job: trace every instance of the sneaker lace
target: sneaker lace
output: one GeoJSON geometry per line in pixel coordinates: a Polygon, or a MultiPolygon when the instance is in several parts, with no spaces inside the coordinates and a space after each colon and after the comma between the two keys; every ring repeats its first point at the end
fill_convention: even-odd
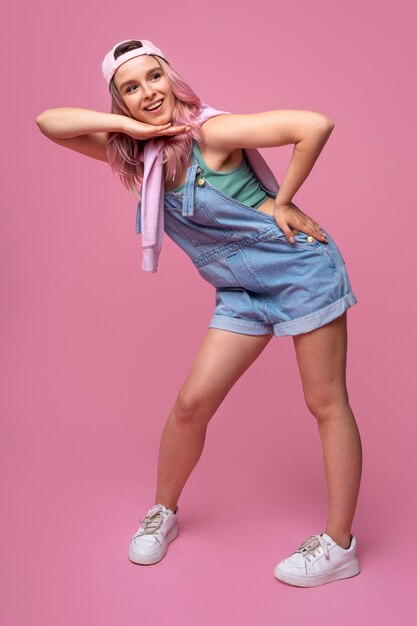
{"type": "Polygon", "coordinates": [[[164,512],[161,506],[157,505],[151,509],[144,518],[140,520],[141,526],[141,530],[144,530],[139,534],[152,534],[156,532],[161,525],[163,520],[164,512]]]}
{"type": "Polygon", "coordinates": [[[299,552],[306,560],[311,561],[310,556],[315,557],[316,551],[319,552],[321,546],[323,550],[326,558],[328,558],[328,548],[326,540],[320,535],[312,535],[300,545],[296,552],[299,552]]]}

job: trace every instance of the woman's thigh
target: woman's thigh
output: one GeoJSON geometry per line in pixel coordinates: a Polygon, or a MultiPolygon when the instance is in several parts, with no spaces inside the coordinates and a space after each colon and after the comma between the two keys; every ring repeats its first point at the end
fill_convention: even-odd
{"type": "Polygon", "coordinates": [[[310,332],[298,335],[293,337],[296,352],[297,360],[307,404],[311,411],[315,414],[336,403],[349,401],[346,386],[347,323],[347,316],[346,312],[341,316],[323,326],[310,332]]]}
{"type": "Polygon", "coordinates": [[[248,335],[220,329],[209,328],[201,345],[195,357],[190,371],[180,391],[176,402],[177,408],[212,415],[221,403],[230,389],[261,353],[274,335],[248,335]]]}

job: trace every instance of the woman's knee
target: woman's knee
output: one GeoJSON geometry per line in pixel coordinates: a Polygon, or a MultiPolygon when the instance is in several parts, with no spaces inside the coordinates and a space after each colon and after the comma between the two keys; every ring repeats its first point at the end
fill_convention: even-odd
{"type": "Polygon", "coordinates": [[[349,397],[346,389],[334,391],[330,390],[325,391],[315,390],[304,394],[307,407],[311,414],[318,420],[323,420],[335,418],[339,416],[349,408],[349,397]]]}
{"type": "Polygon", "coordinates": [[[172,412],[172,416],[177,423],[181,425],[204,425],[210,420],[215,410],[206,395],[197,390],[181,389],[177,397],[172,412]]]}

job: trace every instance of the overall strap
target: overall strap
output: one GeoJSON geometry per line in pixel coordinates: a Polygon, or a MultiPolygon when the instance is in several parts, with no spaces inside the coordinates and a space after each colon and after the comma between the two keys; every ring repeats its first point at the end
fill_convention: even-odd
{"type": "Polygon", "coordinates": [[[192,216],[194,212],[194,199],[195,183],[196,179],[202,172],[202,170],[196,159],[194,152],[192,152],[192,159],[191,164],[187,171],[184,191],[182,211],[182,216],[192,216]]]}

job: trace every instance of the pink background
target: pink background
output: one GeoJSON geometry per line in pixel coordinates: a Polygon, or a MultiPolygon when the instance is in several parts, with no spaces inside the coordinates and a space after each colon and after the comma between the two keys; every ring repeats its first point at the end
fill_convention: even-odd
{"type": "MultiPolygon", "coordinates": [[[[416,192],[415,9],[412,2],[301,0],[283,3],[261,0],[246,7],[240,2],[123,2],[110,6],[96,0],[66,4],[45,0],[32,5],[13,3],[2,17],[2,147],[5,196],[1,213],[2,337],[1,382],[2,426],[1,626],[134,625],[149,620],[185,626],[336,624],[414,624],[415,590],[416,292],[416,192]],[[128,562],[128,541],[154,500],[157,453],[163,424],[208,327],[214,305],[214,288],[202,281],[186,255],[166,236],[157,275],[141,271],[140,236],[135,234],[135,202],[106,165],[51,143],[35,125],[36,114],[49,107],[72,106],[109,111],[109,99],[100,68],[103,56],[117,40],[142,36],[156,42],[206,103],[239,113],[285,108],[319,111],[335,120],[335,128],[313,170],[293,200],[331,233],[343,253],[358,303],[348,314],[350,338],[348,377],[351,402],[360,428],[364,452],[363,480],[353,531],[358,539],[362,571],[359,577],[310,590],[288,587],[273,578],[273,566],[310,534],[323,531],[326,520],[326,496],[320,444],[315,421],[304,406],[291,338],[275,338],[232,390],[210,424],[205,450],[180,499],[180,533],[163,562],[147,568],[128,562]]],[[[283,178],[293,147],[263,150],[279,181],[283,178]]]]}

